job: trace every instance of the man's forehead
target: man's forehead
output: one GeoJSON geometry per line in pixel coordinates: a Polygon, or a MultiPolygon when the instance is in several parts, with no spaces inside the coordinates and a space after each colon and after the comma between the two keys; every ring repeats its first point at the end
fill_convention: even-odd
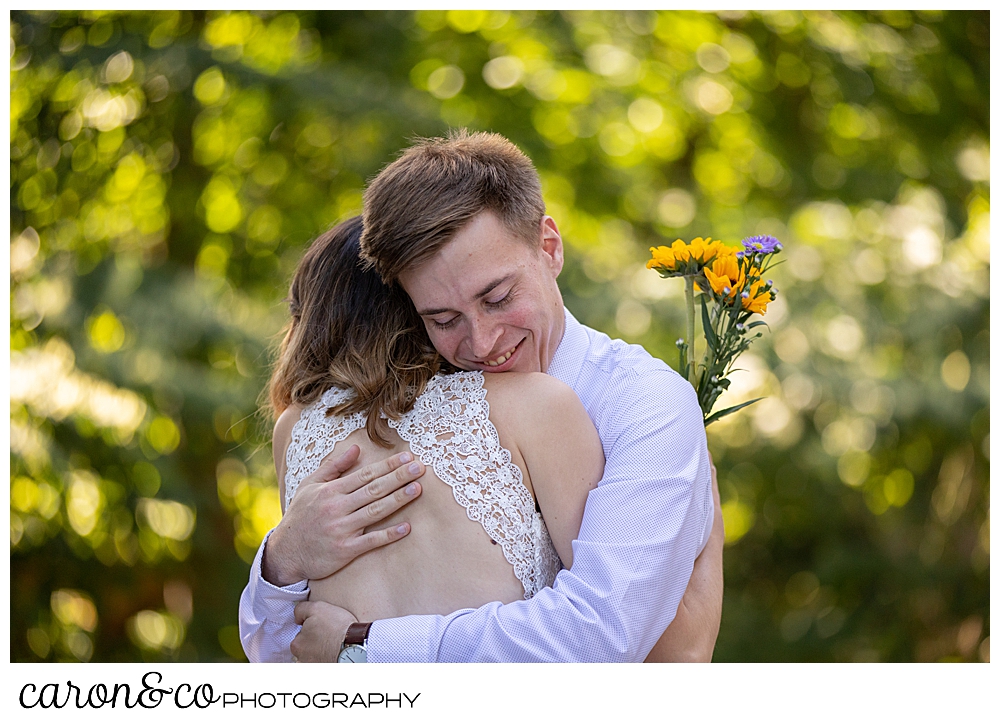
{"type": "Polygon", "coordinates": [[[404,288],[414,301],[419,314],[428,316],[453,310],[456,306],[477,301],[515,281],[517,277],[517,270],[482,269],[480,273],[464,276],[452,277],[430,273],[425,275],[417,273],[405,279],[401,278],[404,288]]]}
{"type": "Polygon", "coordinates": [[[460,234],[442,246],[439,250],[412,269],[400,274],[400,282],[412,296],[418,289],[423,292],[450,290],[474,298],[484,295],[524,267],[531,250],[523,241],[505,238],[488,232],[475,234],[476,228],[469,234],[460,234]]]}

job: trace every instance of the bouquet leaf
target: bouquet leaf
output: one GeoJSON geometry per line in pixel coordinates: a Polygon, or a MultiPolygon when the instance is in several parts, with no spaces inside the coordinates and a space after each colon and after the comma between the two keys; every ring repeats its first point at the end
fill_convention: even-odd
{"type": "Polygon", "coordinates": [[[718,354],[718,339],[712,326],[704,294],[701,299],[702,323],[708,345],[713,354],[718,354]]]}
{"type": "Polygon", "coordinates": [[[764,398],[760,397],[737,405],[715,412],[705,419],[705,427],[721,418],[729,415],[764,398]]]}

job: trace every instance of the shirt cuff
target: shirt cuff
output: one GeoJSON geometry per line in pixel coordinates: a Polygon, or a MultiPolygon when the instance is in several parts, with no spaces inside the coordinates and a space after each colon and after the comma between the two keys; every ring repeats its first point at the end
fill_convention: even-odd
{"type": "Polygon", "coordinates": [[[440,639],[440,630],[445,619],[439,616],[421,615],[375,621],[369,631],[366,647],[368,661],[375,663],[425,663],[436,662],[436,656],[431,650],[432,641],[440,639]]]}

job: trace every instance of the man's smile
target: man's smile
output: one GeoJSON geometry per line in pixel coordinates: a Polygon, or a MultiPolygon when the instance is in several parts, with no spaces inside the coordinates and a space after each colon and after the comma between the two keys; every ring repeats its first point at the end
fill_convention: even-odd
{"type": "Polygon", "coordinates": [[[539,239],[530,241],[514,235],[494,213],[485,210],[468,223],[430,258],[401,274],[399,280],[422,318],[430,340],[439,353],[456,367],[490,373],[545,371],[563,333],[564,308],[556,280],[562,265],[561,238],[551,217],[544,217],[539,227],[539,239]]]}
{"type": "Polygon", "coordinates": [[[503,354],[493,359],[484,362],[487,366],[494,367],[498,367],[507,362],[521,344],[519,341],[518,344],[503,354]]]}

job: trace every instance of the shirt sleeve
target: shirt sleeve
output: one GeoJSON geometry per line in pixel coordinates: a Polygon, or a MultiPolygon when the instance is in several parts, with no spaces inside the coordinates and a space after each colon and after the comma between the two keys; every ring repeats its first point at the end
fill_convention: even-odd
{"type": "Polygon", "coordinates": [[[249,581],[240,598],[239,623],[240,635],[244,651],[250,662],[293,662],[289,647],[301,628],[294,620],[295,604],[308,598],[309,592],[307,581],[302,581],[283,587],[278,587],[264,580],[261,573],[264,549],[271,533],[269,532],[262,542],[251,567],[249,581]]]}
{"type": "Polygon", "coordinates": [[[552,588],[545,588],[530,600],[506,604],[492,603],[475,610],[462,610],[447,616],[412,616],[374,622],[368,637],[368,657],[373,662],[642,662],[674,617],[692,572],[694,560],[708,540],[713,518],[710,464],[701,412],[692,386],[670,369],[648,372],[616,386],[605,418],[596,421],[605,449],[605,473],[598,487],[589,494],[579,537],[573,544],[573,568],[560,571],[552,588]]]}

